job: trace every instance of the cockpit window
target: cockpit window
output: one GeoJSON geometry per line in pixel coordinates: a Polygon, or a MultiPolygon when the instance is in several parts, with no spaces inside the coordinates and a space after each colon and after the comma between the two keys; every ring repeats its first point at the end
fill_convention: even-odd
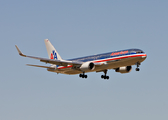
{"type": "Polygon", "coordinates": [[[138,51],[135,53],[145,53],[142,51],[138,51]]]}

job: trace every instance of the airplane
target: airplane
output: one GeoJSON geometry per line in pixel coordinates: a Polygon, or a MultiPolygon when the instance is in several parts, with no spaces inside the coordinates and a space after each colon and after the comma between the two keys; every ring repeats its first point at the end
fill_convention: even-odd
{"type": "Polygon", "coordinates": [[[25,65],[31,66],[45,68],[47,68],[47,71],[64,74],[72,75],[79,74],[79,77],[83,78],[87,78],[87,75],[84,73],[93,72],[104,72],[104,75],[101,75],[101,78],[104,79],[109,79],[109,76],[107,76],[107,72],[109,69],[113,69],[116,71],[114,72],[125,73],[129,73],[132,69],[132,65],[136,65],[136,71],[140,71],[139,67],[144,60],[146,59],[147,55],[146,53],[139,49],[129,49],[111,52],[100,54],[83,57],[65,60],[61,58],[61,57],[54,47],[48,39],[45,39],[44,41],[45,43],[48,55],[49,58],[43,58],[31,56],[26,55],[21,52],[17,45],[15,45],[16,48],[20,56],[36,59],[41,61],[40,62],[48,63],[51,65],[49,66],[45,66],[28,64],[25,65]]]}

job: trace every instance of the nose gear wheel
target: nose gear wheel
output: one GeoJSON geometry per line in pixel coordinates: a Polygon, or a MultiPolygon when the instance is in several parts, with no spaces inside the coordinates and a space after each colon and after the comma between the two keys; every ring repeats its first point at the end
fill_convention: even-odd
{"type": "Polygon", "coordinates": [[[138,71],[140,71],[140,67],[139,69],[140,63],[138,62],[136,63],[137,67],[135,70],[138,71]]]}

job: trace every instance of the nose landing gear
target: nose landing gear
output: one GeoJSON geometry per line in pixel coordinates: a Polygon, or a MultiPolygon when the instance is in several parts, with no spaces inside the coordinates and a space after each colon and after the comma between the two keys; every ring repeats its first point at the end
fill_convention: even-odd
{"type": "Polygon", "coordinates": [[[140,71],[140,69],[138,68],[136,68],[136,71],[140,71]]]}
{"type": "Polygon", "coordinates": [[[136,63],[137,67],[135,70],[138,71],[140,71],[140,67],[139,69],[140,63],[138,62],[136,63]]]}

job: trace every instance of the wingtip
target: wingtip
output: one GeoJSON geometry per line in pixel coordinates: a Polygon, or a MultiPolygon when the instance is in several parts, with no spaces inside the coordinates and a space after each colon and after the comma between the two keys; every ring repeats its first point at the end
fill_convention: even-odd
{"type": "Polygon", "coordinates": [[[20,50],[16,44],[15,46],[19,54],[20,55],[25,57],[27,56],[23,54],[20,50]]]}

